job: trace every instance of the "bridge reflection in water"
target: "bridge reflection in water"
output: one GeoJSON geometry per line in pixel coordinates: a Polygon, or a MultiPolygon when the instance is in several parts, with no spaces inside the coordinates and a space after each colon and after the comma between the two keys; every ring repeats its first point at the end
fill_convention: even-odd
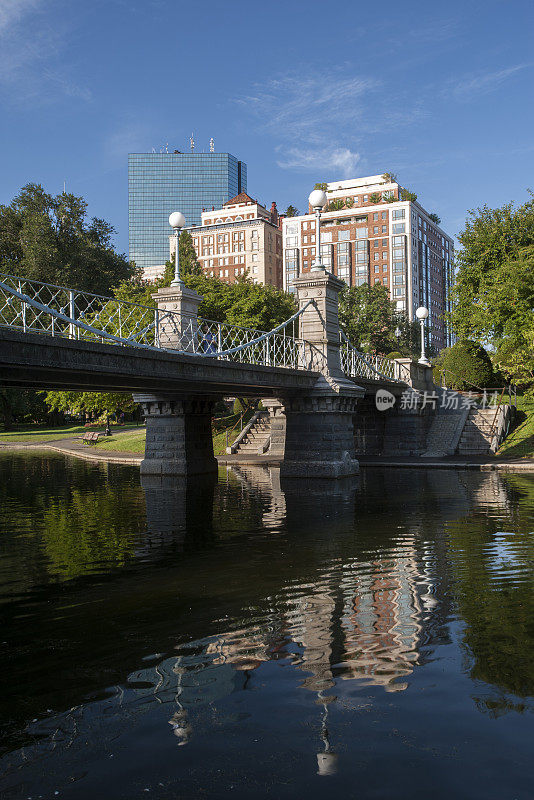
{"type": "MultiPolygon", "coordinates": [[[[353,479],[340,480],[322,487],[293,479],[281,486],[279,468],[257,465],[238,465],[226,469],[225,482],[241,487],[243,502],[251,492],[262,497],[261,527],[276,530],[283,526],[304,534],[324,524],[331,539],[331,550],[314,582],[293,582],[285,590],[285,602],[279,606],[274,597],[242,627],[234,625],[214,635],[177,647],[178,654],[149,669],[134,672],[128,680],[154,685],[154,693],[163,701],[174,698],[176,709],[169,722],[180,746],[187,743],[195,731],[188,711],[210,704],[236,690],[249,688],[256,672],[265,662],[282,661],[302,674],[298,686],[316,695],[323,751],[318,753],[318,774],[333,774],[337,760],[328,726],[329,706],[336,701],[336,680],[357,681],[360,686],[380,687],[387,692],[401,692],[408,688],[410,675],[425,658],[424,648],[441,627],[448,608],[448,599],[436,597],[435,562],[441,554],[421,551],[422,524],[417,519],[421,510],[415,503],[412,523],[387,546],[374,544],[363,554],[347,559],[337,556],[339,537],[346,538],[348,530],[358,537],[358,517],[357,496],[362,501],[359,482],[353,479]]],[[[164,539],[169,532],[187,528],[187,514],[199,519],[190,504],[205,510],[203,536],[209,539],[208,498],[215,485],[210,479],[178,487],[174,478],[142,476],[149,532],[164,539]]],[[[455,472],[439,473],[440,494],[444,501],[455,499],[448,509],[451,516],[469,511],[471,487],[464,487],[455,472]],[[443,482],[450,485],[444,493],[443,482]]],[[[493,474],[481,476],[474,497],[484,502],[492,498],[500,480],[493,474]]],[[[397,486],[399,504],[405,508],[405,486],[397,486]]],[[[498,500],[506,500],[506,491],[497,489],[498,500]]],[[[424,472],[424,481],[432,484],[433,474],[424,472]]]]}
{"type": "MultiPolygon", "coordinates": [[[[281,479],[278,469],[250,465],[220,470],[218,481],[209,476],[181,482],[174,477],[142,476],[142,490],[137,472],[75,462],[68,477],[74,486],[82,473],[87,484],[87,507],[77,488],[60,516],[58,503],[44,492],[42,500],[50,522],[68,538],[74,508],[77,532],[88,517],[93,530],[98,515],[108,523],[103,543],[118,547],[110,533],[118,529],[112,514],[120,500],[135,509],[125,528],[139,520],[139,531],[123,542],[122,573],[112,560],[112,581],[97,575],[49,587],[41,614],[32,594],[5,614],[4,637],[13,645],[17,669],[4,671],[17,709],[11,713],[8,752],[0,766],[53,795],[51,774],[81,775],[87,763],[104,758],[120,786],[132,767],[132,753],[144,752],[146,775],[160,774],[187,797],[225,776],[229,787],[236,774],[262,780],[273,771],[289,784],[296,763],[301,781],[330,774],[335,782],[355,778],[378,759],[392,758],[404,790],[427,765],[428,721],[439,716],[441,732],[431,745],[446,754],[456,749],[458,725],[468,725],[481,736],[495,737],[498,728],[485,728],[482,718],[523,713],[533,693],[531,617],[533,569],[530,519],[517,499],[529,488],[516,476],[446,470],[364,470],[358,478],[325,483],[281,479]],[[409,743],[412,772],[406,770],[405,741],[409,743]],[[146,530],[142,518],[143,494],[147,517],[146,530]]],[[[63,459],[46,462],[54,487],[62,480],[63,459]]],[[[476,747],[466,744],[461,769],[470,769],[476,747]]],[[[12,483],[11,494],[26,492],[29,481],[12,483]]],[[[78,551],[90,553],[91,537],[79,539],[78,551]]],[[[51,538],[48,553],[60,557],[59,539],[51,538]]],[[[83,563],[75,559],[70,573],[79,579],[83,563]]],[[[27,563],[37,563],[33,550],[27,563]]]]}

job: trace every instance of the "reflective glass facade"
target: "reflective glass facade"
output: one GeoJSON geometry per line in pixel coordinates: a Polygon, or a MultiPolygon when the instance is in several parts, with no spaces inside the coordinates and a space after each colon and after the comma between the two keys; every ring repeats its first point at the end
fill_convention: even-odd
{"type": "Polygon", "coordinates": [[[129,154],[128,169],[129,203],[129,257],[139,267],[151,267],[163,264],[169,259],[169,214],[173,211],[180,211],[186,216],[186,225],[200,224],[202,209],[220,208],[226,201],[247,190],[247,165],[228,153],[141,153],[129,154]]]}

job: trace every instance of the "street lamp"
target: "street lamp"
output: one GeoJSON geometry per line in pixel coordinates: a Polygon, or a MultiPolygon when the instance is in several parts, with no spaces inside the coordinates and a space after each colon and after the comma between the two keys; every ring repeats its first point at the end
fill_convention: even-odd
{"type": "Polygon", "coordinates": [[[421,328],[421,356],[418,363],[422,365],[430,367],[431,366],[430,362],[426,356],[425,349],[425,330],[424,332],[425,320],[429,317],[429,312],[427,308],[421,305],[415,312],[417,318],[420,322],[421,328]]]}
{"type": "Polygon", "coordinates": [[[180,277],[179,270],[179,239],[181,228],[185,227],[185,216],[180,212],[177,211],[170,214],[169,221],[170,226],[174,229],[175,235],[175,273],[173,281],[171,282],[171,286],[177,286],[182,289],[185,287],[180,277]]]}
{"type": "Polygon", "coordinates": [[[397,326],[394,332],[395,338],[396,336],[397,341],[399,341],[402,334],[401,328],[397,326]]]}
{"type": "Polygon", "coordinates": [[[315,189],[310,194],[308,199],[311,207],[314,209],[316,221],[316,238],[315,259],[313,265],[312,263],[311,271],[324,271],[324,268],[321,263],[320,236],[320,214],[321,210],[327,201],[327,197],[324,191],[320,189],[315,189]]]}

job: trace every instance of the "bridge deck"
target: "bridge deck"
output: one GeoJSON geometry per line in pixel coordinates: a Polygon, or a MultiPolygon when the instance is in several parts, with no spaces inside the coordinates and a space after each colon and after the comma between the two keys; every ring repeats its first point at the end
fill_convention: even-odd
{"type": "Polygon", "coordinates": [[[0,386],[50,388],[73,390],[160,392],[180,392],[219,395],[260,396],[284,396],[312,389],[320,373],[292,369],[244,364],[175,352],[147,350],[85,341],[76,341],[0,328],[0,386]]]}

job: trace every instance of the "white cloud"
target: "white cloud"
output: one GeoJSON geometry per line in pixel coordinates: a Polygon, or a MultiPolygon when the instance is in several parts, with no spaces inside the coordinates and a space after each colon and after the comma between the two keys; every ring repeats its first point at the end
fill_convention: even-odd
{"type": "Polygon", "coordinates": [[[306,170],[330,180],[352,177],[365,167],[366,160],[362,154],[363,141],[369,141],[388,130],[397,132],[403,126],[416,124],[427,112],[421,99],[402,96],[396,86],[394,91],[375,78],[354,73],[349,64],[324,69],[321,73],[303,69],[302,73],[288,73],[254,86],[250,94],[233,99],[243,113],[251,115],[260,134],[266,134],[273,140],[278,164],[283,169],[306,170]]]}
{"type": "Polygon", "coordinates": [[[498,88],[504,82],[517,73],[529,66],[528,64],[520,64],[510,67],[492,72],[464,78],[451,87],[451,91],[454,97],[461,100],[468,100],[477,95],[486,94],[498,88]]]}
{"type": "Polygon", "coordinates": [[[23,18],[28,13],[37,9],[42,4],[42,0],[0,0],[0,36],[23,18]]]}
{"type": "Polygon", "coordinates": [[[256,86],[254,94],[236,99],[235,102],[246,108],[261,120],[262,127],[284,139],[301,138],[309,142],[319,142],[323,140],[325,131],[330,131],[342,125],[357,121],[362,115],[364,110],[363,97],[380,84],[374,79],[356,76],[347,78],[341,70],[329,70],[321,74],[309,75],[305,77],[289,74],[256,86]]]}
{"type": "Polygon", "coordinates": [[[70,68],[59,63],[67,33],[55,20],[53,25],[49,23],[46,17],[50,4],[42,0],[0,0],[0,90],[5,98],[13,105],[41,105],[54,101],[59,97],[77,98],[86,101],[91,100],[91,93],[89,89],[75,81],[70,74],[70,68]]]}
{"type": "Polygon", "coordinates": [[[354,176],[356,168],[361,159],[360,154],[352,151],[348,148],[324,148],[312,150],[295,147],[288,147],[281,155],[277,162],[280,167],[286,169],[295,169],[312,170],[316,173],[326,174],[330,171],[340,175],[344,178],[349,178],[354,176]]]}
{"type": "Polygon", "coordinates": [[[244,110],[253,115],[261,132],[267,132],[275,141],[275,149],[278,154],[277,164],[282,168],[308,170],[323,174],[327,171],[345,177],[351,177],[361,157],[354,147],[365,121],[368,104],[368,96],[381,86],[377,80],[365,76],[351,75],[348,69],[341,67],[304,75],[289,73],[255,86],[253,93],[233,100],[244,110]]]}

